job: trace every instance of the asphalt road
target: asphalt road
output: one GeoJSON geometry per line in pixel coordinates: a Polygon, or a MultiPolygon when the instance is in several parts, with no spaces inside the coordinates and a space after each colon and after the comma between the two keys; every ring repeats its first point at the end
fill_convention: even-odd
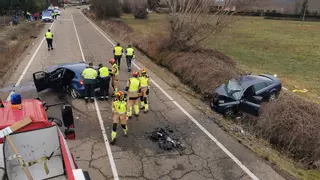
{"type": "MultiPolygon", "coordinates": [[[[76,123],[76,140],[68,142],[74,156],[79,167],[88,171],[92,179],[96,180],[111,179],[154,179],[168,180],[172,179],[195,180],[209,179],[242,180],[250,179],[273,180],[279,180],[284,179],[272,169],[270,165],[240,144],[235,140],[217,127],[214,123],[184,99],[171,87],[149,69],[149,74],[153,80],[150,98],[150,110],[148,114],[141,113],[139,117],[129,120],[129,138],[124,137],[120,126],[118,130],[118,140],[115,146],[109,146],[106,137],[110,138],[112,125],[111,102],[99,101],[95,104],[85,104],[83,100],[75,100],[67,95],[64,101],[70,103],[74,108],[74,115],[76,123]],[[155,128],[169,126],[174,130],[174,136],[179,138],[187,148],[181,156],[177,151],[163,151],[147,137],[155,128]]],[[[29,48],[14,73],[6,80],[5,85],[0,91],[0,97],[5,100],[9,94],[9,90],[14,89],[22,94],[22,98],[34,98],[38,96],[42,97],[48,104],[60,102],[55,93],[49,90],[38,94],[33,83],[32,74],[37,71],[44,71],[51,66],[68,62],[80,62],[84,60],[95,64],[102,63],[109,65],[108,61],[112,58],[113,40],[100,32],[84,17],[80,11],[74,8],[67,8],[53,24],[47,24],[45,28],[35,41],[33,47],[29,48]],[[45,32],[51,25],[54,36],[54,50],[48,52],[46,42],[40,45],[45,32]],[[13,88],[17,83],[17,87],[13,88]]],[[[120,89],[124,89],[126,81],[129,76],[125,64],[126,60],[122,59],[120,78],[120,89]]],[[[60,117],[59,107],[49,109],[48,114],[60,117]]],[[[140,62],[136,62],[137,66],[144,67],[140,62]]]]}

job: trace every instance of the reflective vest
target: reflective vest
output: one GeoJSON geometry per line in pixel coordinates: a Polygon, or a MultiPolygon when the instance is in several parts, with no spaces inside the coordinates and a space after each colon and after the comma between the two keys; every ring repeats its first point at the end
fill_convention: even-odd
{"type": "Polygon", "coordinates": [[[129,92],[137,92],[139,89],[140,82],[139,81],[137,78],[131,78],[129,79],[130,83],[129,92]]]}
{"type": "Polygon", "coordinates": [[[140,87],[148,87],[148,83],[149,77],[147,76],[140,76],[139,79],[140,83],[140,87]]]}
{"type": "Polygon", "coordinates": [[[134,50],[133,48],[127,48],[127,52],[126,55],[129,56],[133,56],[134,50]]]}
{"type": "Polygon", "coordinates": [[[113,102],[113,105],[115,109],[118,114],[125,114],[126,112],[126,107],[127,105],[125,101],[123,101],[117,100],[113,102]]]}
{"type": "Polygon", "coordinates": [[[115,75],[119,75],[119,72],[117,64],[113,64],[112,67],[112,71],[114,74],[115,75]],[[116,69],[116,72],[114,72],[114,69],[116,69]]]}
{"type": "Polygon", "coordinates": [[[85,79],[96,79],[97,75],[97,71],[95,69],[91,68],[87,68],[83,71],[82,75],[84,78],[85,79]]]}
{"type": "Polygon", "coordinates": [[[115,49],[115,54],[113,55],[120,56],[122,55],[122,47],[118,46],[116,46],[115,49]]]}
{"type": "Polygon", "coordinates": [[[99,69],[99,70],[100,77],[104,78],[102,77],[108,77],[109,75],[109,69],[107,67],[103,67],[99,69]]]}
{"type": "Polygon", "coordinates": [[[48,39],[52,39],[53,38],[53,34],[50,32],[46,32],[45,36],[47,40],[48,39]]]}

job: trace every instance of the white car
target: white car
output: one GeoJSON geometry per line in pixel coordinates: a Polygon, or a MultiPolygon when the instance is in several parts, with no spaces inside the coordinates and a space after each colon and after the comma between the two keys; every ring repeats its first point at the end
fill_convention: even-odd
{"type": "Polygon", "coordinates": [[[40,19],[44,22],[53,22],[53,17],[52,19],[51,12],[50,11],[46,11],[42,13],[42,19],[40,19]]]}
{"type": "Polygon", "coordinates": [[[60,16],[60,10],[58,9],[54,9],[54,13],[59,16],[60,16]]]}
{"type": "Polygon", "coordinates": [[[77,6],[77,9],[80,9],[80,6],[77,6]]]}

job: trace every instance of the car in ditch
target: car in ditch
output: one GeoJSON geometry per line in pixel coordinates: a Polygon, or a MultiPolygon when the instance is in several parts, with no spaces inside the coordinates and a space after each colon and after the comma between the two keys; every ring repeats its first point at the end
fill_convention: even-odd
{"type": "Polygon", "coordinates": [[[238,79],[233,79],[229,80],[227,84],[224,84],[218,87],[215,91],[213,99],[210,103],[211,108],[227,117],[233,117],[239,112],[244,112],[255,115],[259,115],[259,111],[261,103],[275,100],[278,96],[281,90],[282,86],[280,80],[276,77],[271,75],[265,74],[259,75],[248,75],[242,76],[238,79]]]}
{"type": "MultiPolygon", "coordinates": [[[[84,96],[84,84],[82,79],[81,74],[86,67],[88,67],[88,64],[81,62],[77,62],[73,63],[67,63],[55,66],[50,68],[47,72],[43,71],[35,72],[33,75],[34,83],[38,93],[46,89],[53,89],[61,93],[61,92],[69,94],[72,97],[76,99],[84,96]]],[[[103,81],[99,77],[96,79],[95,86],[96,96],[100,96],[100,86],[103,81]]],[[[98,67],[93,67],[97,70],[98,70],[98,67]]]]}

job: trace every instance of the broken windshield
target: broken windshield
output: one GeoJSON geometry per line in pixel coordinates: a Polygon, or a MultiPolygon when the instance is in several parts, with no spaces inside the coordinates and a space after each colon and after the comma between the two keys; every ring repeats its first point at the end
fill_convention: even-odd
{"type": "Polygon", "coordinates": [[[230,79],[227,85],[227,93],[234,97],[234,98],[238,100],[239,99],[240,99],[242,88],[240,85],[235,79],[231,79],[231,81],[230,79]]]}

